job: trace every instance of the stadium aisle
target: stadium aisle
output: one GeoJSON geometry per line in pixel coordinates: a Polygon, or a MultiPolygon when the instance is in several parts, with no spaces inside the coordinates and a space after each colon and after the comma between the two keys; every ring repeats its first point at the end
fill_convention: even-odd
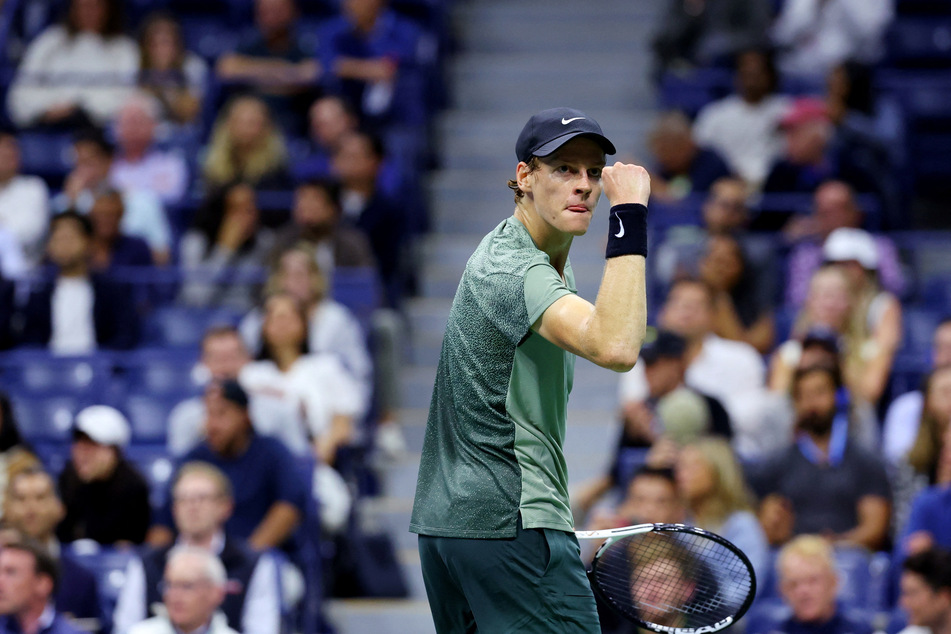
{"type": "MultiPolygon", "coordinates": [[[[433,173],[429,187],[434,229],[422,248],[422,294],[409,304],[412,350],[403,380],[403,407],[400,415],[411,456],[384,471],[385,495],[367,509],[367,523],[384,526],[393,538],[410,587],[409,601],[336,600],[329,603],[329,615],[341,634],[380,632],[423,634],[433,631],[419,566],[415,535],[407,532],[424,429],[442,334],[453,294],[464,264],[482,235],[509,214],[514,206],[505,184],[515,167],[514,142],[525,120],[538,109],[564,105],[585,110],[597,119],[618,148],[621,161],[645,156],[644,141],[654,108],[654,92],[648,81],[648,44],[662,3],[609,0],[583,5],[571,0],[472,0],[457,3],[453,16],[458,53],[448,68],[452,105],[442,115],[435,131],[441,168],[433,173]]],[[[577,484],[603,470],[608,458],[607,449],[615,439],[616,377],[583,361],[578,363],[570,405],[567,456],[572,482],[577,484]]],[[[606,203],[601,202],[591,232],[575,243],[571,255],[581,295],[594,298],[602,270],[606,203]]]]}

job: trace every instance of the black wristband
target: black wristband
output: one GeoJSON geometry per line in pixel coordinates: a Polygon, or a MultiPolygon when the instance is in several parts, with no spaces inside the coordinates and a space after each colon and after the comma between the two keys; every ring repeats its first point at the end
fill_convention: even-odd
{"type": "Polygon", "coordinates": [[[646,206],[638,203],[628,203],[613,206],[610,211],[609,232],[605,258],[610,258],[627,255],[641,255],[646,257],[648,248],[647,225],[647,219],[648,211],[646,206]]]}

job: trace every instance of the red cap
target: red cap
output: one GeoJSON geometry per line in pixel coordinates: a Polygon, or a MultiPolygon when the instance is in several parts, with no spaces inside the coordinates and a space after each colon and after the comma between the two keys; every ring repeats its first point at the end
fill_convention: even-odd
{"type": "Polygon", "coordinates": [[[814,121],[829,121],[829,112],[825,102],[820,99],[812,97],[805,97],[795,99],[781,120],[779,126],[783,129],[799,125],[803,123],[814,121]]]}

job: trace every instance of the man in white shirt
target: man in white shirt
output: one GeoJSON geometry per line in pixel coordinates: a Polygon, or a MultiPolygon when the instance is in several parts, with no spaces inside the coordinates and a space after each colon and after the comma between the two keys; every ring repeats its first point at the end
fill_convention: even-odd
{"type": "Polygon", "coordinates": [[[10,233],[16,240],[31,266],[38,263],[42,255],[43,243],[49,220],[49,191],[44,181],[37,176],[20,175],[21,161],[19,146],[17,139],[11,132],[0,130],[0,228],[10,233]]]}
{"type": "MultiPolygon", "coordinates": [[[[762,358],[750,344],[720,338],[712,332],[714,295],[712,290],[702,281],[690,277],[673,282],[658,320],[660,327],[673,332],[687,340],[687,348],[684,356],[687,366],[685,381],[687,386],[718,399],[730,415],[737,450],[743,453],[755,450],[758,436],[766,422],[764,416],[765,391],[764,386],[766,371],[762,358]]],[[[649,396],[643,365],[638,363],[632,370],[621,377],[620,394],[622,405],[632,401],[643,401],[649,396]]]]}
{"type": "Polygon", "coordinates": [[[172,511],[178,535],[175,546],[153,549],[130,562],[114,616],[114,631],[118,634],[125,634],[134,624],[157,614],[156,604],[161,601],[162,573],[176,548],[183,546],[204,550],[220,558],[226,570],[230,590],[220,606],[231,628],[246,634],[277,634],[280,630],[281,612],[278,573],[274,558],[267,553],[254,553],[244,541],[227,534],[224,527],[232,512],[234,503],[230,480],[219,469],[207,463],[193,462],[181,466],[172,489],[172,511]]]}
{"type": "Polygon", "coordinates": [[[173,152],[159,150],[154,147],[156,123],[160,112],[158,103],[152,98],[142,93],[137,93],[128,99],[118,113],[115,124],[115,133],[118,155],[111,167],[110,180],[115,187],[127,190],[143,190],[157,196],[166,204],[174,204],[182,199],[188,187],[188,171],[183,157],[173,152]]]}
{"type": "MultiPolygon", "coordinates": [[[[924,401],[924,396],[920,390],[915,390],[897,397],[888,408],[884,423],[882,444],[884,457],[895,464],[904,458],[913,445],[918,432],[924,401]]],[[[938,368],[951,364],[951,316],[943,319],[934,330],[931,355],[932,368],[938,368]]]]}
{"type": "Polygon", "coordinates": [[[707,105],[699,112],[693,128],[693,134],[697,144],[715,149],[725,160],[733,172],[742,178],[753,192],[761,186],[774,160],[782,154],[783,139],[777,126],[789,107],[789,97],[775,94],[778,78],[772,56],[765,51],[749,50],[739,54],[736,59],[736,93],[707,105]]]}

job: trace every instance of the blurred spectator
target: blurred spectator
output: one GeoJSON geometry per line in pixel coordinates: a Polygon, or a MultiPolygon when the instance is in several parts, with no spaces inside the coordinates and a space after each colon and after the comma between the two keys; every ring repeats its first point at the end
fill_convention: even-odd
{"type": "Polygon", "coordinates": [[[139,266],[153,266],[152,256],[148,244],[140,238],[126,235],[121,231],[122,220],[125,212],[123,198],[117,190],[105,190],[98,194],[88,215],[93,231],[91,250],[91,268],[95,271],[106,271],[114,267],[139,266]]]}
{"type": "Polygon", "coordinates": [[[823,76],[837,64],[851,59],[865,63],[876,62],[884,51],[884,33],[894,14],[893,0],[785,0],[772,27],[772,39],[780,49],[779,66],[783,73],[812,76],[823,76]]]}
{"type": "Polygon", "coordinates": [[[128,422],[122,414],[113,408],[105,405],[93,405],[82,410],[76,415],[69,460],[59,476],[59,490],[67,512],[56,530],[60,541],[70,542],[82,539],[90,539],[104,545],[142,544],[148,529],[151,515],[148,484],[140,473],[123,455],[122,450],[128,444],[131,434],[128,422]]]}
{"type": "Polygon", "coordinates": [[[268,105],[272,114],[287,134],[297,136],[304,131],[305,125],[300,114],[312,97],[321,74],[320,64],[302,46],[295,27],[299,16],[294,0],[254,0],[254,33],[233,52],[222,55],[217,61],[216,72],[220,80],[251,85],[268,105]]]}
{"type": "MultiPolygon", "coordinates": [[[[0,389],[0,482],[5,481],[8,485],[18,473],[28,470],[41,464],[35,455],[33,449],[22,437],[11,400],[7,393],[0,389]]],[[[7,486],[1,486],[0,491],[0,508],[3,508],[7,492],[7,486]]]]}
{"type": "Polygon", "coordinates": [[[291,169],[296,181],[324,178],[331,176],[331,163],[332,157],[339,147],[341,141],[347,134],[358,130],[360,123],[358,114],[342,97],[335,95],[325,95],[314,101],[308,110],[309,123],[308,128],[310,144],[310,150],[307,157],[294,163],[291,169]]]}
{"type": "MultiPolygon", "coordinates": [[[[366,335],[351,311],[329,296],[329,281],[319,267],[313,252],[304,243],[287,250],[281,255],[276,268],[272,271],[265,290],[265,298],[278,293],[288,293],[297,299],[305,308],[308,318],[308,348],[312,354],[330,354],[338,357],[348,372],[359,381],[368,397],[372,389],[373,367],[367,347],[366,335]]],[[[255,355],[262,349],[262,327],[264,319],[263,307],[256,307],[242,319],[239,328],[247,346],[255,355]]]]}
{"type": "Polygon", "coordinates": [[[188,171],[184,158],[179,154],[155,148],[155,131],[160,111],[157,100],[141,91],[125,102],[118,114],[115,125],[115,132],[118,154],[111,167],[109,178],[116,187],[126,190],[140,190],[149,192],[158,197],[167,205],[176,203],[182,199],[188,188],[188,171]]]}
{"type": "MultiPolygon", "coordinates": [[[[935,546],[951,549],[951,507],[949,495],[951,484],[951,432],[947,427],[942,435],[933,484],[915,493],[907,517],[895,517],[893,521],[898,536],[895,549],[896,561],[935,546]]],[[[900,477],[896,486],[896,496],[901,493],[898,486],[902,483],[900,477]]]]}
{"type": "Polygon", "coordinates": [[[707,105],[699,111],[693,126],[693,137],[698,144],[716,151],[724,158],[732,172],[744,180],[753,192],[761,187],[774,160],[782,154],[783,143],[777,127],[789,107],[789,97],[776,93],[779,78],[775,67],[772,53],[765,50],[746,50],[736,56],[735,87],[736,93],[707,105]]]}
{"type": "Polygon", "coordinates": [[[53,599],[59,578],[59,573],[55,560],[40,546],[29,540],[6,543],[0,552],[0,631],[13,633],[17,632],[43,634],[80,634],[81,630],[76,629],[55,607],[53,599]]]}
{"type": "Polygon", "coordinates": [[[291,222],[278,230],[271,256],[272,265],[286,251],[303,242],[313,249],[318,266],[330,278],[336,267],[375,267],[374,256],[366,235],[349,223],[342,221],[342,210],[340,206],[340,186],[333,180],[313,180],[301,183],[295,188],[291,222]]]}
{"type": "MultiPolygon", "coordinates": [[[[924,394],[920,389],[902,395],[892,401],[885,418],[883,430],[883,453],[892,462],[898,462],[913,445],[918,431],[919,423],[924,407],[924,394]]],[[[932,370],[946,366],[951,366],[951,316],[943,319],[936,327],[933,336],[930,360],[932,370]]]]}
{"type": "Polygon", "coordinates": [[[128,634],[166,634],[173,633],[238,634],[227,623],[225,616],[218,611],[228,595],[228,583],[226,570],[218,557],[205,549],[179,545],[169,553],[161,585],[163,613],[129,627],[128,634]]]}
{"type": "Polygon", "coordinates": [[[172,14],[157,12],[146,17],[140,30],[139,45],[140,65],[138,79],[138,87],[154,96],[161,105],[161,120],[175,124],[190,124],[198,121],[205,95],[208,72],[207,64],[197,55],[185,49],[181,26],[172,14]]]}
{"type": "Polygon", "coordinates": [[[647,390],[645,398],[628,398],[622,386],[620,397],[622,428],[608,473],[587,484],[581,493],[573,498],[581,509],[586,510],[610,490],[627,487],[633,464],[643,462],[643,450],[662,438],[673,439],[677,442],[687,442],[702,434],[711,433],[730,438],[732,433],[728,414],[718,400],[684,385],[687,342],[682,336],[660,329],[654,338],[646,340],[639,355],[647,390]]]}
{"type": "Polygon", "coordinates": [[[334,465],[338,449],[352,442],[356,433],[355,423],[366,410],[369,395],[343,366],[340,359],[332,354],[310,354],[308,317],[302,304],[297,297],[286,292],[276,292],[265,301],[261,333],[261,352],[258,360],[242,368],[239,378],[241,383],[251,394],[266,393],[284,399],[302,414],[298,429],[321,462],[328,465],[334,465]]]}
{"type": "Polygon", "coordinates": [[[65,212],[52,218],[47,250],[48,258],[53,267],[49,277],[31,285],[28,299],[20,317],[20,343],[47,346],[56,354],[86,354],[99,348],[114,349],[128,349],[134,347],[139,338],[139,325],[132,298],[127,285],[114,282],[107,275],[90,272],[92,250],[93,228],[89,219],[74,212],[65,212]]]}
{"type": "Polygon", "coordinates": [[[684,509],[677,493],[677,486],[672,469],[656,468],[644,465],[633,474],[624,492],[624,496],[614,508],[596,509],[586,524],[586,530],[599,530],[619,528],[642,523],[682,523],[684,519],[684,509]]]}
{"type": "Polygon", "coordinates": [[[788,634],[870,634],[873,630],[868,623],[854,620],[845,614],[843,608],[837,601],[839,579],[832,545],[823,537],[815,535],[801,535],[788,543],[780,551],[776,564],[782,598],[793,614],[779,623],[763,623],[763,629],[751,628],[747,634],[765,634],[773,632],[788,634]]]}
{"type": "Polygon", "coordinates": [[[695,66],[708,66],[724,62],[742,50],[767,44],[767,32],[771,16],[769,4],[752,0],[667,0],[667,7],[660,27],[652,42],[659,74],[666,70],[676,71],[695,66]]]}
{"type": "Polygon", "coordinates": [[[951,365],[938,366],[927,376],[923,389],[923,405],[914,441],[905,458],[916,473],[925,476],[930,483],[936,482],[943,439],[951,421],[951,365]]]}
{"type": "Polygon", "coordinates": [[[388,306],[395,307],[400,305],[407,274],[405,259],[409,238],[408,226],[410,217],[414,210],[404,210],[398,201],[380,188],[379,178],[385,154],[384,148],[379,138],[367,133],[356,132],[347,135],[342,141],[332,160],[333,171],[341,182],[341,204],[344,218],[353,223],[367,235],[372,248],[384,287],[384,293],[388,306]]]}
{"type": "Polygon", "coordinates": [[[753,264],[745,254],[739,241],[728,234],[712,235],[707,241],[705,252],[698,265],[698,276],[716,292],[713,332],[725,339],[748,343],[761,353],[766,353],[774,348],[775,336],[775,322],[772,298],[764,293],[765,285],[757,285],[757,275],[753,264]]]}
{"type": "Polygon", "coordinates": [[[36,265],[41,258],[49,217],[49,193],[46,183],[38,177],[21,174],[21,160],[18,140],[14,134],[9,131],[0,129],[0,228],[12,234],[16,239],[30,266],[36,265]]]}
{"type": "Polygon", "coordinates": [[[162,574],[174,548],[186,547],[205,550],[219,557],[225,568],[229,590],[221,606],[230,628],[245,634],[277,634],[280,630],[280,601],[277,570],[274,558],[265,553],[256,553],[249,549],[246,543],[226,532],[225,525],[233,510],[234,497],[228,477],[214,466],[199,462],[182,464],[172,488],[172,512],[177,533],[175,545],[146,551],[140,559],[133,559],[129,564],[116,608],[113,631],[117,634],[124,634],[136,623],[159,614],[155,607],[161,604],[162,574]]]}
{"type": "Polygon", "coordinates": [[[247,183],[239,182],[222,188],[202,210],[193,227],[182,238],[180,249],[180,262],[184,276],[184,281],[179,298],[181,302],[193,306],[226,306],[248,311],[255,303],[263,278],[264,267],[274,241],[273,231],[260,225],[260,212],[257,206],[255,189],[247,183]]]}
{"type": "MultiPolygon", "coordinates": [[[[204,389],[211,381],[237,380],[242,369],[252,360],[238,330],[232,326],[211,326],[202,339],[200,360],[192,374],[196,386],[204,389]]],[[[287,404],[282,399],[269,394],[258,394],[250,399],[249,411],[256,433],[277,438],[289,449],[297,455],[309,453],[309,448],[305,440],[301,440],[299,413],[294,403],[287,404]]],[[[207,411],[204,397],[198,396],[185,400],[175,406],[169,415],[167,445],[170,454],[179,457],[193,449],[204,440],[207,411]]]]}
{"type": "Polygon", "coordinates": [[[655,168],[652,172],[652,193],[662,200],[679,200],[693,193],[706,193],[716,180],[730,175],[730,170],[718,153],[711,149],[699,146],[693,136],[689,119],[680,111],[670,111],[661,115],[654,124],[649,134],[648,143],[655,168]]]}
{"type": "MultiPolygon", "coordinates": [[[[795,100],[780,122],[780,126],[785,136],[785,147],[783,155],[772,164],[763,187],[765,193],[812,193],[826,180],[841,180],[859,192],[875,194],[884,208],[888,200],[885,194],[893,174],[886,166],[870,164],[854,144],[847,144],[844,139],[837,138],[826,103],[818,98],[804,97],[795,100]]],[[[783,215],[776,213],[777,220],[781,220],[783,215]]]]}
{"type": "MultiPolygon", "coordinates": [[[[864,221],[864,212],[855,199],[855,193],[850,185],[842,181],[833,180],[822,183],[815,191],[813,198],[813,210],[811,215],[793,217],[784,229],[785,238],[794,244],[788,258],[785,302],[790,306],[801,306],[806,297],[812,276],[824,260],[823,246],[834,230],[842,228],[860,229],[864,221]]],[[[885,235],[874,235],[878,276],[883,288],[897,295],[901,296],[905,285],[897,249],[892,239],[885,235]]]]}
{"type": "Polygon", "coordinates": [[[393,122],[408,123],[424,123],[407,119],[407,109],[425,102],[425,96],[422,92],[422,84],[415,86],[405,81],[416,72],[425,55],[422,49],[422,35],[418,25],[387,8],[388,0],[342,0],[340,15],[327,21],[319,32],[319,55],[325,74],[324,80],[332,93],[341,95],[367,121],[380,124],[393,122]]]}
{"type": "Polygon", "coordinates": [[[30,43],[19,66],[8,96],[8,107],[11,119],[20,127],[40,125],[72,128],[107,124],[116,113],[131,89],[138,66],[138,56],[135,43],[122,31],[121,3],[117,0],[70,0],[65,23],[49,27],[30,43]]]}
{"type": "Polygon", "coordinates": [[[887,538],[890,520],[891,494],[883,460],[848,439],[848,417],[838,410],[837,395],[841,382],[834,369],[819,366],[798,370],[793,378],[792,395],[796,418],[797,437],[794,443],[750,468],[750,481],[761,500],[759,516],[771,544],[779,545],[796,535],[809,533],[821,534],[836,543],[864,546],[871,550],[882,548],[887,538]]]}
{"type": "Polygon", "coordinates": [[[764,579],[769,565],[769,544],[753,510],[753,496],[745,482],[742,469],[728,441],[722,438],[704,437],[688,442],[680,451],[676,461],[675,472],[678,491],[687,510],[687,522],[725,537],[747,555],[757,575],[764,579]]]}
{"type": "Polygon", "coordinates": [[[259,97],[243,96],[231,100],[221,111],[214,125],[203,165],[203,174],[206,186],[213,190],[239,180],[261,189],[280,189],[288,185],[287,162],[287,152],[284,139],[280,131],[274,124],[268,107],[259,97]]]}
{"type": "Polygon", "coordinates": [[[55,534],[57,525],[65,517],[65,508],[58,496],[53,478],[41,466],[36,465],[13,476],[7,487],[7,495],[4,507],[4,528],[10,529],[20,536],[33,540],[42,545],[58,564],[60,577],[55,594],[55,604],[58,611],[72,620],[94,619],[93,631],[103,629],[109,624],[101,610],[97,578],[62,547],[55,534]]]}
{"type": "MultiPolygon", "coordinates": [[[[246,540],[253,549],[258,551],[281,546],[288,542],[300,522],[307,500],[307,491],[293,457],[279,440],[256,434],[249,415],[247,393],[235,380],[211,383],[205,391],[205,440],[181,458],[181,464],[198,461],[210,463],[226,474],[235,497],[233,515],[224,523],[227,534],[246,540]]],[[[173,539],[173,519],[170,508],[164,508],[149,532],[149,544],[158,547],[167,546],[173,539]]]]}
{"type": "MultiPolygon", "coordinates": [[[[684,359],[686,363],[685,383],[689,387],[719,400],[729,414],[736,450],[742,453],[758,444],[757,439],[769,425],[763,410],[761,396],[764,392],[765,368],[762,358],[750,344],[722,339],[713,333],[715,293],[706,283],[696,279],[685,278],[674,282],[659,315],[659,326],[683,337],[687,343],[684,359]],[[723,376],[731,376],[730,381],[724,381],[723,376]]],[[[649,387],[642,364],[638,364],[629,372],[621,376],[620,391],[622,402],[643,401],[649,397],[649,387]]]]}
{"type": "MultiPolygon", "coordinates": [[[[113,163],[115,148],[99,130],[90,129],[77,133],[73,142],[75,165],[65,181],[64,190],[53,199],[52,207],[56,213],[72,209],[84,214],[89,212],[98,193],[111,187],[109,177],[113,163]]],[[[121,190],[125,210],[122,229],[126,234],[142,238],[150,245],[156,265],[168,263],[171,240],[171,228],[160,200],[146,190],[121,190]]]]}
{"type": "Polygon", "coordinates": [[[933,548],[916,554],[905,560],[902,566],[900,585],[900,605],[908,618],[908,626],[898,634],[948,634],[951,630],[951,555],[944,549],[933,548]]]}
{"type": "Polygon", "coordinates": [[[848,355],[854,359],[853,364],[846,366],[847,378],[854,391],[870,403],[877,404],[884,394],[888,383],[894,358],[902,339],[902,307],[896,296],[880,287],[878,273],[878,257],[874,238],[868,233],[858,229],[842,228],[831,233],[823,246],[824,260],[844,270],[857,303],[852,315],[852,331],[860,335],[861,348],[848,350],[848,355]],[[860,372],[853,372],[855,367],[861,367],[860,372]]]}

